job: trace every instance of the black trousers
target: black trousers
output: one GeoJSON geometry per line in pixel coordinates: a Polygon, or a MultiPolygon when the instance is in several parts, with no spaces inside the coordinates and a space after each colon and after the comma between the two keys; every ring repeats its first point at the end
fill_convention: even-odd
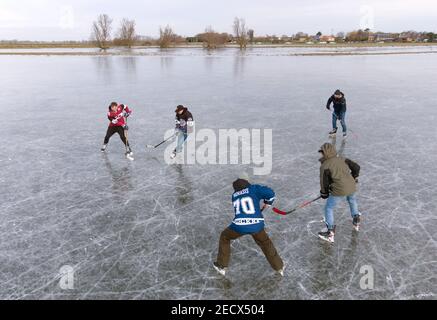
{"type": "Polygon", "coordinates": [[[124,128],[120,126],[111,126],[113,127],[108,127],[108,129],[104,140],[104,144],[108,144],[109,141],[112,136],[116,133],[118,133],[122,141],[126,146],[130,147],[128,142],[126,138],[124,128]]]}

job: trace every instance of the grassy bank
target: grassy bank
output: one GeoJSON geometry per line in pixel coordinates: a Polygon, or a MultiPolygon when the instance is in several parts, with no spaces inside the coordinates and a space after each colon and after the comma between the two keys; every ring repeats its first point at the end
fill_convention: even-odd
{"type": "Polygon", "coordinates": [[[95,48],[95,46],[90,44],[84,44],[78,43],[73,44],[55,43],[43,43],[39,44],[31,43],[0,43],[0,49],[59,49],[57,48],[64,49],[85,48],[95,48]]]}
{"type": "MultiPolygon", "coordinates": [[[[92,52],[50,52],[42,50],[35,52],[14,52],[0,51],[0,56],[119,56],[138,57],[143,56],[145,57],[160,56],[160,54],[155,54],[136,52],[98,52],[100,51],[92,52]]],[[[285,54],[282,56],[366,56],[389,55],[407,55],[430,54],[437,54],[437,49],[432,51],[410,51],[388,52],[322,52],[300,53],[293,53],[285,54]]]]}

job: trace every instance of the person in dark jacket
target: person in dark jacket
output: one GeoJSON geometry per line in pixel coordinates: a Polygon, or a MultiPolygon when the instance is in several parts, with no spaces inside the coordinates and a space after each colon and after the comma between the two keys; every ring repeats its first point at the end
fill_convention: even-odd
{"type": "Polygon", "coordinates": [[[319,237],[324,240],[334,244],[335,227],[334,220],[334,209],[341,199],[345,198],[349,204],[350,209],[353,220],[353,228],[358,232],[361,220],[361,214],[358,210],[356,195],[356,186],[360,172],[360,166],[356,163],[349,159],[338,157],[335,147],[329,143],[325,143],[318,152],[322,154],[320,172],[321,195],[323,199],[327,199],[325,210],[325,222],[328,228],[327,232],[320,232],[319,237]]]}
{"type": "Polygon", "coordinates": [[[179,105],[175,111],[176,113],[176,121],[175,119],[176,125],[175,132],[177,136],[177,146],[173,152],[171,156],[172,159],[176,157],[177,153],[182,152],[183,146],[188,137],[189,134],[192,133],[194,126],[194,119],[192,113],[188,109],[181,105],[179,105]]]}
{"type": "Polygon", "coordinates": [[[332,117],[332,122],[333,130],[329,134],[332,136],[336,135],[337,131],[337,121],[340,120],[342,127],[343,131],[343,135],[346,139],[347,135],[346,114],[347,108],[345,96],[340,90],[336,90],[334,94],[329,99],[326,106],[327,110],[331,110],[331,104],[333,104],[334,111],[332,117]]]}

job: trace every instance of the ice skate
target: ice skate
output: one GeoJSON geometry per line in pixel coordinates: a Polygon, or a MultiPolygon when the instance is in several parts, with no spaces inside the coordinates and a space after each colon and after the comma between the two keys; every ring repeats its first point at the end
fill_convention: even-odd
{"type": "Polygon", "coordinates": [[[224,276],[226,275],[227,268],[223,268],[219,266],[218,265],[215,261],[213,264],[214,269],[221,275],[224,276]]]}
{"type": "Polygon", "coordinates": [[[107,146],[108,145],[104,144],[101,149],[101,151],[103,154],[106,150],[107,146]]]}
{"type": "Polygon", "coordinates": [[[125,154],[126,158],[132,161],[134,160],[133,153],[131,149],[129,149],[125,154]]]}
{"type": "Polygon", "coordinates": [[[285,264],[282,269],[281,267],[281,269],[276,271],[278,275],[280,275],[282,278],[284,276],[284,272],[286,267],[285,264]]]}
{"type": "Polygon", "coordinates": [[[170,154],[170,159],[175,159],[177,155],[176,151],[173,151],[171,155],[170,154]]]}
{"type": "Polygon", "coordinates": [[[355,231],[359,231],[360,229],[361,217],[358,215],[353,218],[353,228],[355,231]]]}
{"type": "Polygon", "coordinates": [[[319,238],[332,244],[334,243],[335,229],[336,228],[329,230],[325,232],[319,232],[318,237],[319,235],[319,238]]]}
{"type": "Polygon", "coordinates": [[[337,131],[337,129],[333,129],[330,133],[329,131],[329,136],[333,138],[334,137],[336,137],[337,131]]]}

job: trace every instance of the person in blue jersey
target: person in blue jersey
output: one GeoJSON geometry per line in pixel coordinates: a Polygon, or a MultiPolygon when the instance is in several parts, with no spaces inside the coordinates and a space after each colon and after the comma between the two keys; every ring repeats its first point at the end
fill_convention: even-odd
{"type": "Polygon", "coordinates": [[[275,199],[275,194],[273,190],[268,187],[259,185],[252,185],[245,179],[240,178],[233,183],[233,187],[235,191],[232,196],[232,200],[234,207],[235,216],[231,225],[222,232],[220,237],[218,254],[216,262],[213,265],[217,272],[224,276],[225,275],[230,261],[231,245],[231,241],[239,238],[245,235],[251,235],[257,244],[262,250],[272,268],[282,276],[284,273],[284,264],[282,260],[265,230],[265,223],[262,211],[272,205],[275,199]],[[261,201],[264,206],[261,208],[261,201]]]}

